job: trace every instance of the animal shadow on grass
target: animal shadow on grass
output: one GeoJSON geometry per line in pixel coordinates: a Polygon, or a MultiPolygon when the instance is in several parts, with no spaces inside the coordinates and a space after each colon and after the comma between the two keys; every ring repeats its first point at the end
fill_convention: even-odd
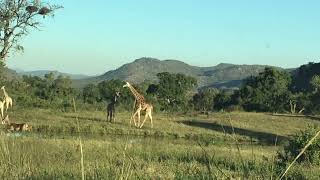
{"type": "Polygon", "coordinates": [[[277,144],[281,143],[281,144],[288,140],[290,138],[283,136],[281,136],[276,134],[264,132],[255,131],[251,130],[234,127],[230,127],[232,126],[218,124],[214,122],[208,122],[201,120],[185,120],[181,121],[177,122],[180,123],[190,126],[203,128],[212,130],[228,134],[233,134],[233,129],[235,134],[243,136],[246,136],[251,138],[256,139],[262,144],[270,145],[274,145],[276,138],[277,140],[277,144]]]}
{"type": "Polygon", "coordinates": [[[62,117],[67,118],[74,118],[72,119],[78,118],[80,120],[87,120],[91,121],[104,122],[110,122],[106,120],[106,119],[94,117],[85,117],[77,116],[79,117],[71,115],[67,115],[62,117]]]}

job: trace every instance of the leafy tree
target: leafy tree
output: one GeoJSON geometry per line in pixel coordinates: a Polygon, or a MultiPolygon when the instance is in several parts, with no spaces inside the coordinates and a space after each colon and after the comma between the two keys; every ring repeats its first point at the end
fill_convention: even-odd
{"type": "Polygon", "coordinates": [[[61,75],[59,75],[53,82],[52,87],[55,91],[55,95],[62,97],[63,96],[67,96],[73,94],[72,82],[70,78],[71,77],[65,77],[61,75]]]}
{"type": "Polygon", "coordinates": [[[231,105],[231,94],[225,91],[222,91],[218,94],[217,94],[214,100],[214,108],[218,110],[222,110],[227,108],[227,107],[231,105]]]}
{"type": "Polygon", "coordinates": [[[147,89],[146,92],[148,94],[152,94],[153,95],[157,93],[159,88],[159,85],[155,84],[150,84],[147,89]]]}
{"type": "Polygon", "coordinates": [[[320,84],[320,76],[318,75],[314,75],[310,82],[310,86],[311,84],[314,90],[310,94],[310,105],[307,110],[309,112],[316,114],[320,113],[320,90],[319,92],[320,84]]]}
{"type": "Polygon", "coordinates": [[[314,87],[312,83],[311,84],[309,83],[315,75],[320,75],[320,63],[315,63],[311,62],[309,63],[301,66],[295,71],[294,72],[293,82],[292,86],[292,90],[295,92],[302,92],[300,91],[307,92],[312,92],[314,89],[314,87]]]}
{"type": "Polygon", "coordinates": [[[53,15],[55,11],[62,7],[55,5],[51,5],[47,2],[45,6],[38,1],[24,0],[4,0],[0,2],[0,61],[4,61],[11,51],[23,51],[23,47],[19,43],[22,37],[27,35],[31,29],[39,29],[40,24],[40,20],[37,16],[42,16],[53,15]]]}
{"type": "Polygon", "coordinates": [[[219,92],[219,90],[214,88],[207,88],[202,90],[201,90],[193,96],[192,102],[196,110],[209,111],[213,110],[214,104],[214,100],[217,95],[219,92]]]}
{"type": "Polygon", "coordinates": [[[105,100],[107,100],[112,99],[116,91],[120,91],[122,95],[123,90],[122,86],[125,84],[124,82],[120,80],[115,80],[113,79],[108,81],[103,81],[98,84],[98,88],[102,98],[105,100]]]}
{"type": "Polygon", "coordinates": [[[53,74],[46,74],[44,78],[42,78],[35,76],[23,76],[23,80],[28,86],[32,87],[32,91],[34,95],[42,99],[48,100],[52,100],[58,98],[63,98],[63,97],[75,95],[75,89],[72,88],[72,82],[70,78],[68,77],[59,76],[55,78],[53,74]]]}
{"type": "Polygon", "coordinates": [[[133,99],[131,93],[127,88],[123,88],[123,85],[126,83],[122,81],[117,79],[113,79],[108,81],[103,81],[98,84],[98,87],[102,100],[108,101],[114,97],[116,91],[119,91],[120,93],[120,98],[118,98],[119,102],[123,105],[125,109],[131,109],[134,101],[134,97],[133,99]]]}
{"type": "Polygon", "coordinates": [[[320,75],[314,75],[311,80],[310,82],[312,86],[313,87],[315,92],[319,92],[318,91],[320,88],[320,75]]]}
{"type": "Polygon", "coordinates": [[[87,103],[94,104],[97,102],[101,101],[101,96],[98,88],[97,85],[92,84],[88,84],[87,86],[83,88],[82,92],[83,102],[87,103]]]}
{"type": "Polygon", "coordinates": [[[195,88],[197,84],[197,80],[195,78],[181,74],[173,74],[166,72],[162,72],[164,73],[158,73],[157,76],[159,79],[159,84],[157,89],[157,93],[159,101],[159,102],[163,108],[164,109],[177,110],[181,110],[185,108],[186,108],[188,102],[192,97],[192,93],[191,91],[195,88]]]}
{"type": "Polygon", "coordinates": [[[310,98],[311,94],[307,92],[297,92],[299,93],[291,94],[290,97],[289,102],[290,108],[290,112],[293,113],[299,113],[310,112],[310,107],[311,103],[310,98]]]}
{"type": "Polygon", "coordinates": [[[287,109],[289,98],[290,100],[289,86],[291,82],[291,78],[290,74],[284,71],[281,71],[274,68],[267,67],[264,72],[262,72],[257,76],[246,79],[243,85],[240,90],[240,95],[243,102],[243,106],[246,110],[265,111],[271,111],[275,112],[280,111],[284,111],[287,109]]]}

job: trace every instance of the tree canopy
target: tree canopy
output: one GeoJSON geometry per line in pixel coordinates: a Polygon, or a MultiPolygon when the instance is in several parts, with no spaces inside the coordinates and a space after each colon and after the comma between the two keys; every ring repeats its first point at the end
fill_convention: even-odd
{"type": "Polygon", "coordinates": [[[4,61],[7,56],[12,52],[17,51],[23,51],[23,46],[19,43],[21,38],[29,34],[30,30],[35,29],[39,29],[41,22],[39,16],[43,16],[43,17],[54,14],[55,11],[63,6],[53,5],[48,2],[44,3],[40,3],[40,1],[34,0],[36,1],[26,0],[4,0],[0,2],[0,61],[4,61]]]}
{"type": "Polygon", "coordinates": [[[268,67],[256,77],[251,77],[245,80],[243,85],[240,91],[240,97],[244,100],[243,104],[244,108],[248,110],[265,111],[284,111],[285,107],[288,103],[289,95],[289,86],[291,82],[291,78],[290,74],[285,71],[277,70],[278,69],[268,67]]]}

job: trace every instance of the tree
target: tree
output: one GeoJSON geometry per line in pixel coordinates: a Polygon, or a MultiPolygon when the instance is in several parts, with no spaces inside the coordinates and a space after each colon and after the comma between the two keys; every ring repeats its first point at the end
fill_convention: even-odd
{"type": "Polygon", "coordinates": [[[290,74],[285,71],[278,70],[274,68],[267,67],[266,69],[257,76],[246,79],[242,86],[240,90],[240,95],[243,102],[243,106],[246,110],[263,111],[274,111],[272,112],[285,111],[289,103],[290,96],[289,87],[291,83],[291,78],[290,74]]]}
{"type": "Polygon", "coordinates": [[[55,95],[60,97],[64,97],[72,95],[74,90],[72,87],[72,79],[71,81],[70,77],[65,77],[61,75],[59,75],[53,82],[52,87],[55,91],[55,95]]]}
{"type": "Polygon", "coordinates": [[[134,101],[134,97],[133,99],[130,90],[126,88],[123,88],[123,85],[126,83],[122,81],[117,79],[113,79],[108,81],[103,81],[98,84],[98,87],[102,100],[109,101],[112,99],[117,91],[120,92],[120,98],[118,98],[119,102],[124,105],[126,109],[131,109],[134,101]]]}
{"type": "Polygon", "coordinates": [[[319,88],[320,90],[320,75],[314,75],[311,80],[310,82],[312,86],[314,89],[314,91],[315,93],[318,92],[319,88]]]}
{"type": "Polygon", "coordinates": [[[295,93],[289,93],[290,99],[289,98],[290,111],[292,114],[297,113],[299,113],[300,114],[305,112],[306,110],[309,111],[311,102],[310,100],[311,94],[307,92],[299,92],[295,93]]]}
{"type": "Polygon", "coordinates": [[[219,92],[219,90],[215,88],[207,88],[202,90],[201,90],[193,96],[192,102],[196,110],[208,111],[213,110],[214,104],[214,100],[217,95],[219,92]]]}
{"type": "Polygon", "coordinates": [[[231,96],[232,94],[225,91],[223,91],[216,95],[216,96],[214,100],[214,108],[218,110],[223,110],[229,106],[231,105],[231,96]]]}
{"type": "Polygon", "coordinates": [[[37,0],[33,1],[29,0],[4,0],[0,2],[0,61],[4,61],[11,51],[23,51],[23,47],[19,43],[22,37],[27,35],[31,29],[39,29],[40,23],[40,19],[37,17],[41,16],[45,17],[45,16],[54,14],[55,10],[62,8],[61,6],[53,5],[46,3],[46,6],[42,6],[42,4],[37,0]]]}
{"type": "Polygon", "coordinates": [[[83,88],[82,92],[83,100],[86,103],[95,104],[97,102],[101,101],[101,98],[99,90],[97,86],[93,84],[88,84],[87,86],[83,88]]]}
{"type": "Polygon", "coordinates": [[[163,109],[178,110],[184,109],[187,105],[188,101],[192,98],[192,94],[194,94],[190,92],[195,88],[197,84],[197,80],[195,78],[181,74],[173,74],[166,72],[162,72],[164,73],[158,73],[157,76],[159,79],[159,84],[157,89],[157,93],[160,105],[161,104],[163,108],[163,109]]]}
{"type": "Polygon", "coordinates": [[[296,70],[294,72],[292,87],[291,87],[293,91],[298,92],[303,91],[307,92],[311,92],[315,89],[314,88],[311,83],[309,83],[315,75],[320,75],[320,63],[315,63],[311,62],[309,63],[301,66],[296,70]]]}

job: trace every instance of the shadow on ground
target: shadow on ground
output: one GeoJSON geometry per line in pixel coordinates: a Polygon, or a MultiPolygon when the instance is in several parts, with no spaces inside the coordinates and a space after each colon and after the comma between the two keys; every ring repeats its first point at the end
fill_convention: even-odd
{"type": "Polygon", "coordinates": [[[109,122],[109,120],[103,118],[89,117],[85,117],[77,116],[79,117],[72,115],[67,115],[62,117],[67,118],[71,118],[75,119],[78,118],[80,120],[87,120],[92,121],[105,122],[109,122]]]}
{"type": "Polygon", "coordinates": [[[320,117],[318,116],[307,115],[297,114],[268,114],[274,116],[290,117],[307,118],[313,120],[320,121],[320,117]]]}
{"type": "Polygon", "coordinates": [[[281,144],[288,140],[289,138],[285,136],[281,136],[276,134],[256,131],[245,129],[223,125],[213,122],[208,122],[200,120],[185,120],[181,121],[178,121],[178,123],[182,123],[189,126],[204,128],[220,132],[227,134],[233,134],[233,130],[236,135],[246,136],[251,138],[256,139],[262,144],[273,145],[275,144],[275,140],[277,139],[277,144],[281,144]]]}

